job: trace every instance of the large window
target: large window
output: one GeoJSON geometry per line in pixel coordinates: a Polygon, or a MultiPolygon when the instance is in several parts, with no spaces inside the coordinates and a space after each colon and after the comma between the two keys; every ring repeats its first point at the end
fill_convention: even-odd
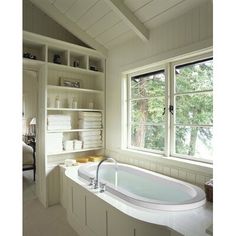
{"type": "Polygon", "coordinates": [[[169,69],[154,71],[150,73],[142,73],[134,75],[130,75],[128,81],[128,97],[127,101],[128,109],[128,148],[133,149],[138,149],[144,151],[161,153],[169,156],[173,156],[208,162],[212,162],[212,140],[213,134],[212,130],[213,124],[213,59],[210,58],[202,60],[192,60],[181,62],[170,63],[162,66],[169,69]]]}

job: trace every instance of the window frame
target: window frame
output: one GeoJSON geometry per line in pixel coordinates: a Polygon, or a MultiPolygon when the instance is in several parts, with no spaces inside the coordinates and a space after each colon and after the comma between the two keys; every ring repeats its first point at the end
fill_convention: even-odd
{"type": "MultiPolygon", "coordinates": [[[[175,93],[176,80],[175,75],[175,69],[177,66],[190,64],[208,60],[212,59],[213,61],[213,57],[212,54],[204,54],[199,56],[191,57],[184,59],[178,60],[174,62],[170,63],[171,78],[172,78],[170,82],[171,91],[170,102],[174,107],[174,115],[171,116],[170,123],[170,151],[169,155],[173,157],[181,158],[195,161],[209,163],[213,163],[213,161],[209,159],[197,157],[181,154],[176,153],[175,150],[175,123],[176,115],[175,110],[176,106],[175,101],[175,96],[179,93],[175,93]]],[[[201,94],[205,93],[210,92],[213,94],[214,89],[210,90],[206,90],[190,92],[180,93],[178,94],[201,94]]],[[[211,125],[184,125],[182,126],[197,127],[212,127],[213,129],[213,124],[211,125]]]]}
{"type": "MultiPolygon", "coordinates": [[[[149,153],[153,153],[161,155],[165,155],[165,148],[167,140],[167,135],[165,135],[164,140],[164,149],[163,151],[159,150],[149,149],[145,148],[141,148],[135,147],[131,145],[131,98],[131,79],[136,76],[143,75],[150,73],[154,73],[160,71],[164,71],[165,77],[165,90],[164,94],[165,100],[165,108],[166,106],[166,96],[168,81],[166,70],[166,66],[164,65],[160,65],[162,66],[154,67],[150,68],[150,69],[138,71],[133,73],[128,74],[126,83],[127,93],[126,101],[127,111],[127,118],[126,116],[127,124],[127,130],[126,134],[127,134],[126,140],[127,140],[126,144],[126,148],[129,149],[133,150],[146,152],[149,153]]],[[[168,112],[165,112],[165,119],[164,117],[165,123],[165,132],[166,134],[167,126],[166,117],[168,112]]]]}
{"type": "MultiPolygon", "coordinates": [[[[210,59],[214,60],[212,52],[208,52],[206,53],[202,53],[196,56],[192,54],[193,55],[184,56],[176,58],[172,60],[166,60],[161,63],[157,66],[150,67],[149,65],[148,69],[132,70],[132,72],[126,74],[124,78],[125,82],[123,87],[124,91],[123,93],[124,97],[124,106],[123,119],[125,124],[125,128],[123,130],[123,138],[122,143],[125,148],[131,151],[140,151],[144,153],[152,153],[161,156],[171,158],[171,157],[176,158],[205,163],[212,164],[213,162],[212,160],[203,158],[180,154],[175,153],[175,145],[174,141],[175,136],[174,129],[174,125],[175,115],[171,115],[168,109],[170,105],[174,105],[174,112],[175,110],[174,98],[175,82],[175,67],[180,65],[197,62],[203,60],[210,59]],[[165,79],[165,105],[166,109],[165,116],[165,128],[164,147],[164,151],[160,151],[151,149],[140,148],[131,146],[131,108],[131,103],[130,105],[131,97],[131,78],[138,75],[143,75],[152,72],[159,71],[164,69],[165,79]]],[[[214,87],[210,92],[214,93],[214,87]]],[[[209,127],[214,127],[213,124],[209,127]]],[[[198,92],[193,93],[199,93],[198,92]]]]}

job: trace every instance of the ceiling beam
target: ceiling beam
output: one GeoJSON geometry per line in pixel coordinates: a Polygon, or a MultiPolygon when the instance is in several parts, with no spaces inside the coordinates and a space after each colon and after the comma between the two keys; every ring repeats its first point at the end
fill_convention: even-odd
{"type": "Polygon", "coordinates": [[[91,47],[99,51],[104,55],[107,56],[108,54],[108,49],[103,46],[103,45],[99,43],[88,34],[84,31],[75,23],[68,18],[62,13],[58,10],[57,11],[56,7],[47,0],[39,0],[41,1],[35,0],[31,0],[31,2],[54,20],[70,32],[79,39],[91,47]]]}
{"type": "Polygon", "coordinates": [[[142,23],[129,9],[121,0],[104,0],[118,16],[120,16],[123,21],[139,36],[142,40],[147,41],[149,38],[149,31],[142,23]]]}

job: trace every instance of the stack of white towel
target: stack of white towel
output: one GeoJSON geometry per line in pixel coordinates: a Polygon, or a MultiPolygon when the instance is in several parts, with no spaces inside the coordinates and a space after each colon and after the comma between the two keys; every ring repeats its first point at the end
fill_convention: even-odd
{"type": "MultiPolygon", "coordinates": [[[[102,127],[102,116],[100,112],[79,112],[79,127],[85,129],[101,129],[102,127]]],[[[84,149],[101,147],[102,145],[102,139],[101,132],[102,131],[98,130],[91,131],[84,131],[79,133],[79,137],[83,142],[83,147],[84,149]]]]}
{"type": "Polygon", "coordinates": [[[102,146],[102,142],[101,131],[83,131],[85,132],[80,132],[79,135],[80,141],[81,139],[83,143],[83,147],[84,149],[93,148],[101,147],[102,146]]]}
{"type": "Polygon", "coordinates": [[[70,115],[49,115],[48,114],[47,119],[48,130],[64,130],[71,129],[71,119],[70,115]]]}
{"type": "Polygon", "coordinates": [[[79,128],[86,129],[98,129],[102,127],[102,117],[100,112],[79,112],[79,128]]]}
{"type": "Polygon", "coordinates": [[[47,152],[49,153],[60,152],[63,150],[62,146],[63,134],[61,133],[48,133],[46,137],[47,148],[47,152]]]}

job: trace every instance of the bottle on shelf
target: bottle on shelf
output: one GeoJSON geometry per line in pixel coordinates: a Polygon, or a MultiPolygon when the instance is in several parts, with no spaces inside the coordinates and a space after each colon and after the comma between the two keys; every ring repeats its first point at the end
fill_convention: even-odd
{"type": "Polygon", "coordinates": [[[93,101],[90,101],[88,104],[89,109],[93,109],[94,108],[94,104],[93,101]]]}
{"type": "Polygon", "coordinates": [[[72,103],[72,107],[73,109],[77,109],[77,101],[75,97],[73,97],[72,103]]]}
{"type": "Polygon", "coordinates": [[[56,96],[55,103],[55,108],[60,108],[60,103],[59,96],[56,96]]]}

